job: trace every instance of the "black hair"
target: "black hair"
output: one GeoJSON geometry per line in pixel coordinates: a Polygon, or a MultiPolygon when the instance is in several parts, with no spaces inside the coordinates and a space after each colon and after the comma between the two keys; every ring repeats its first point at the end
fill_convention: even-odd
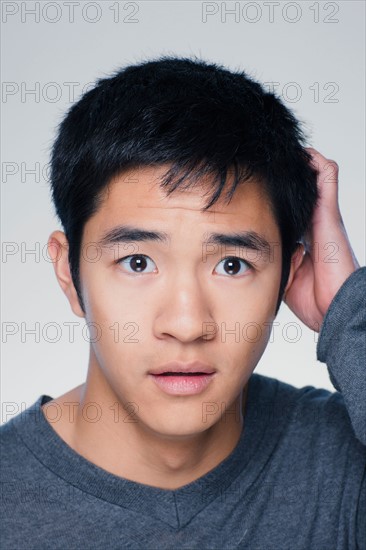
{"type": "Polygon", "coordinates": [[[227,198],[231,199],[237,185],[254,177],[264,185],[280,232],[282,245],[282,271],[276,313],[281,303],[288,278],[292,254],[309,225],[318,197],[316,181],[317,171],[309,165],[310,155],[304,148],[305,136],[301,124],[279,98],[241,70],[229,70],[220,65],[200,59],[170,56],[163,56],[153,60],[145,61],[123,68],[107,78],[99,79],[93,88],[74,104],[61,122],[51,155],[51,192],[56,211],[69,243],[68,255],[71,274],[81,307],[85,311],[81,289],[79,265],[84,225],[100,206],[103,193],[113,178],[123,171],[136,167],[170,164],[160,184],[169,194],[179,187],[195,184],[203,176],[211,176],[212,193],[202,211],[211,207],[219,198],[229,173],[234,173],[234,181],[227,198]]]}

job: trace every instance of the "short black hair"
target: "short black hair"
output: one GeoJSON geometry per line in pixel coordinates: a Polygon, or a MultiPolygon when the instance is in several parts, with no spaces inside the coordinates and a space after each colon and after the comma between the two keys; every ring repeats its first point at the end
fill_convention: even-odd
{"type": "Polygon", "coordinates": [[[317,172],[309,163],[311,157],[304,147],[305,135],[300,122],[275,94],[264,89],[262,85],[242,70],[229,70],[221,65],[200,59],[165,55],[153,60],[144,61],[124,67],[108,77],[97,80],[95,86],[70,108],[60,125],[51,156],[51,192],[56,211],[69,243],[68,255],[71,274],[81,307],[85,314],[79,270],[82,237],[85,224],[100,206],[103,192],[114,177],[126,170],[142,166],[156,166],[169,163],[169,170],[164,174],[161,185],[169,195],[188,181],[195,183],[203,176],[211,175],[212,193],[202,211],[212,206],[219,198],[229,173],[234,173],[234,182],[227,197],[230,200],[238,184],[254,177],[264,185],[280,232],[282,245],[282,271],[276,313],[281,303],[288,278],[292,254],[309,225],[318,197],[316,180],[317,172]]]}

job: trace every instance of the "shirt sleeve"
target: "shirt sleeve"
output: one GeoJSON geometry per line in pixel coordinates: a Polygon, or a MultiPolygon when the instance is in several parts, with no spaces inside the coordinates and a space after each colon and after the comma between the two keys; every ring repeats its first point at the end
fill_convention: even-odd
{"type": "Polygon", "coordinates": [[[365,305],[366,293],[366,267],[361,267],[355,271],[347,278],[334,297],[327,311],[321,326],[317,347],[317,360],[326,363],[330,379],[336,390],[342,394],[356,437],[366,447],[366,309],[365,305]]]}
{"type": "Polygon", "coordinates": [[[366,548],[366,494],[366,465],[365,468],[364,475],[362,483],[358,503],[357,510],[356,527],[356,531],[357,549],[361,550],[366,548]]]}

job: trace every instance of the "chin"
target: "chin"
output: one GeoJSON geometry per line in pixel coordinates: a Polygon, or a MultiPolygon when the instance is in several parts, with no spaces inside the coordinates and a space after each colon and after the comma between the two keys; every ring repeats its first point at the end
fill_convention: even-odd
{"type": "Polygon", "coordinates": [[[149,422],[144,425],[158,437],[167,438],[177,440],[190,438],[202,433],[209,429],[215,422],[211,418],[209,422],[202,422],[202,418],[182,420],[181,416],[177,415],[168,422],[166,418],[153,422],[151,417],[149,418],[149,422]]]}

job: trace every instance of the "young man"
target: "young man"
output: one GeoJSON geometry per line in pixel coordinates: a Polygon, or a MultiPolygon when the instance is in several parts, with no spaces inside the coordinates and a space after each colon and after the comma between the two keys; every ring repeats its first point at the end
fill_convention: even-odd
{"type": "Polygon", "coordinates": [[[62,122],[52,155],[52,197],[64,230],[52,232],[48,243],[57,278],[76,316],[85,317],[91,332],[90,357],[86,382],[56,399],[44,394],[28,409],[2,426],[3,548],[260,549],[322,550],[366,548],[365,518],[366,413],[365,362],[365,268],[360,268],[349,244],[337,202],[337,165],[313,149],[304,149],[304,137],[296,119],[277,98],[244,74],[202,61],[167,57],[125,68],[112,77],[101,80],[70,111],[62,122]],[[327,365],[336,393],[310,387],[298,389],[277,380],[253,373],[268,342],[272,323],[283,299],[305,325],[320,332],[316,356],[327,365]],[[335,245],[335,261],[329,262],[329,242],[335,245]]]}

